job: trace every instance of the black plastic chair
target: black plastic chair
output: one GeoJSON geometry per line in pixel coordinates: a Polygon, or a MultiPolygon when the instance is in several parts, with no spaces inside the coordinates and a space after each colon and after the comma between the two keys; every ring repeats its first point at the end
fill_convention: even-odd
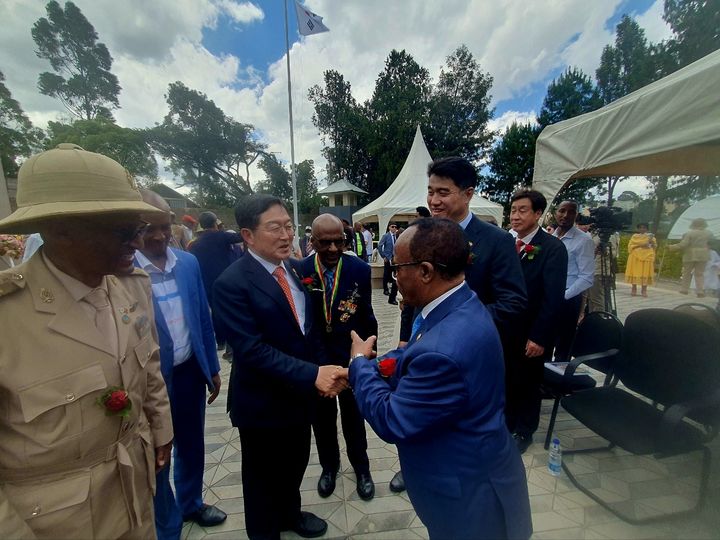
{"type": "MultiPolygon", "coordinates": [[[[571,349],[571,356],[576,367],[581,363],[585,364],[607,375],[603,384],[610,384],[611,380],[613,355],[608,351],[620,349],[621,344],[623,327],[619,319],[610,313],[599,311],[590,313],[584,317],[576,332],[571,349]]],[[[546,437],[544,447],[547,451],[549,446],[554,428],[558,409],[561,398],[574,392],[596,387],[596,380],[588,375],[575,375],[569,379],[545,366],[542,390],[544,396],[554,400],[546,437]]]]}
{"type": "Polygon", "coordinates": [[[698,501],[692,509],[639,519],[615,508],[578,482],[564,461],[563,468],[574,485],[591,498],[625,521],[636,524],[665,519],[694,512],[704,504],[712,455],[706,444],[716,435],[720,416],[720,362],[717,355],[720,350],[720,332],[710,330],[709,326],[692,315],[671,310],[647,309],[630,314],[625,322],[621,350],[615,362],[613,375],[627,390],[617,385],[605,386],[578,392],[562,398],[561,403],[564,409],[590,429],[610,443],[607,447],[565,451],[566,455],[595,452],[617,446],[636,455],[651,455],[657,458],[674,456],[700,450],[703,454],[698,501]]]}
{"type": "Polygon", "coordinates": [[[708,324],[716,330],[720,330],[720,313],[714,309],[704,304],[692,302],[679,305],[674,308],[674,311],[676,311],[692,315],[698,319],[708,324]]]}

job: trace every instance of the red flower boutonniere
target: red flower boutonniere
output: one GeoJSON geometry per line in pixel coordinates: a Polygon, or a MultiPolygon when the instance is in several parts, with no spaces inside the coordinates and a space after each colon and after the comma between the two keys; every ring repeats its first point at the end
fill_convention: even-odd
{"type": "Polygon", "coordinates": [[[472,242],[468,242],[469,253],[467,263],[468,266],[473,264],[474,261],[476,257],[476,255],[472,252],[473,246],[472,242]]]}
{"type": "Polygon", "coordinates": [[[523,248],[524,251],[528,259],[529,260],[533,260],[536,255],[538,254],[541,249],[541,246],[537,246],[530,244],[526,244],[523,248]]]}
{"type": "Polygon", "coordinates": [[[108,416],[119,416],[125,418],[129,416],[132,408],[132,403],[126,390],[121,387],[111,387],[102,394],[96,401],[97,404],[105,409],[105,414],[108,416]]]}
{"type": "Polygon", "coordinates": [[[320,283],[319,283],[317,274],[312,274],[314,275],[305,277],[300,280],[303,285],[310,292],[314,292],[322,290],[320,283]]]}
{"type": "Polygon", "coordinates": [[[387,358],[378,359],[377,364],[380,375],[385,378],[392,376],[395,372],[397,361],[397,359],[393,357],[385,357],[387,358]]]}

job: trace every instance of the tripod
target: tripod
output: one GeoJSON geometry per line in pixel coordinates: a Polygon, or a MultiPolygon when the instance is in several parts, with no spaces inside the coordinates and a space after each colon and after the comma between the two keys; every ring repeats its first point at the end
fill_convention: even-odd
{"type": "Polygon", "coordinates": [[[601,260],[600,269],[600,275],[604,305],[604,311],[611,313],[617,317],[617,307],[615,293],[616,286],[615,282],[616,276],[613,250],[610,242],[610,238],[614,231],[606,228],[598,228],[598,235],[600,242],[597,249],[601,260]]]}

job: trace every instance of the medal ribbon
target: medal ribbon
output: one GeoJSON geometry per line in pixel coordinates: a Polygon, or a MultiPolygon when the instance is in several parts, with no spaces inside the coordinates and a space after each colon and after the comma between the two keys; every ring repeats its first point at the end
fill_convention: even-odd
{"type": "Polygon", "coordinates": [[[331,292],[329,304],[327,295],[325,293],[325,281],[323,272],[321,272],[318,254],[315,254],[314,263],[315,270],[321,282],[323,294],[323,308],[326,324],[330,326],[332,318],[332,306],[336,297],[339,286],[339,279],[342,266],[342,256],[339,260],[333,276],[333,283],[331,288],[331,292]]]}

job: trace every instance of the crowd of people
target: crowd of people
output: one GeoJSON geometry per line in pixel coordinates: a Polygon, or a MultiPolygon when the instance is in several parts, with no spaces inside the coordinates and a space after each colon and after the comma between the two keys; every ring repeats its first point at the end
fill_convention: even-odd
{"type": "MultiPolygon", "coordinates": [[[[373,312],[371,266],[373,234],[360,223],[352,225],[330,214],[319,215],[296,243],[295,227],[281,199],[270,195],[248,195],[234,209],[238,232],[226,230],[213,212],[177,217],[155,192],[140,190],[118,162],[68,143],[27,159],[18,173],[18,210],[0,222],[0,233],[37,234],[37,247],[25,262],[0,272],[0,325],[6,334],[0,346],[0,536],[10,538],[179,538],[184,521],[211,528],[228,518],[221,509],[203,500],[205,409],[222,390],[218,349],[232,362],[226,403],[232,425],[239,430],[246,531],[251,539],[278,539],[283,530],[310,538],[325,534],[327,522],[302,508],[300,492],[314,434],[322,471],[316,489],[322,498],[334,493],[340,462],[337,422],[338,409],[348,458],[355,473],[357,495],[366,502],[376,495],[367,452],[366,421],[382,439],[397,445],[401,469],[389,486],[394,491],[405,491],[432,538],[529,538],[533,529],[522,457],[538,428],[544,362],[567,359],[584,300],[609,271],[598,260],[598,240],[577,228],[578,203],[563,200],[554,211],[556,226],[551,234],[540,225],[548,203],[541,193],[525,188],[511,196],[510,232],[473,215],[469,206],[479,178],[473,165],[461,157],[433,160],[427,170],[427,203],[404,231],[392,222],[376,246],[383,265],[382,289],[401,320],[399,342],[392,351],[377,351],[378,322],[373,312]]],[[[645,296],[653,280],[656,242],[643,223],[631,240],[626,279],[645,296]]],[[[702,291],[709,232],[700,220],[675,248],[683,251],[683,264],[702,291]]]]}

